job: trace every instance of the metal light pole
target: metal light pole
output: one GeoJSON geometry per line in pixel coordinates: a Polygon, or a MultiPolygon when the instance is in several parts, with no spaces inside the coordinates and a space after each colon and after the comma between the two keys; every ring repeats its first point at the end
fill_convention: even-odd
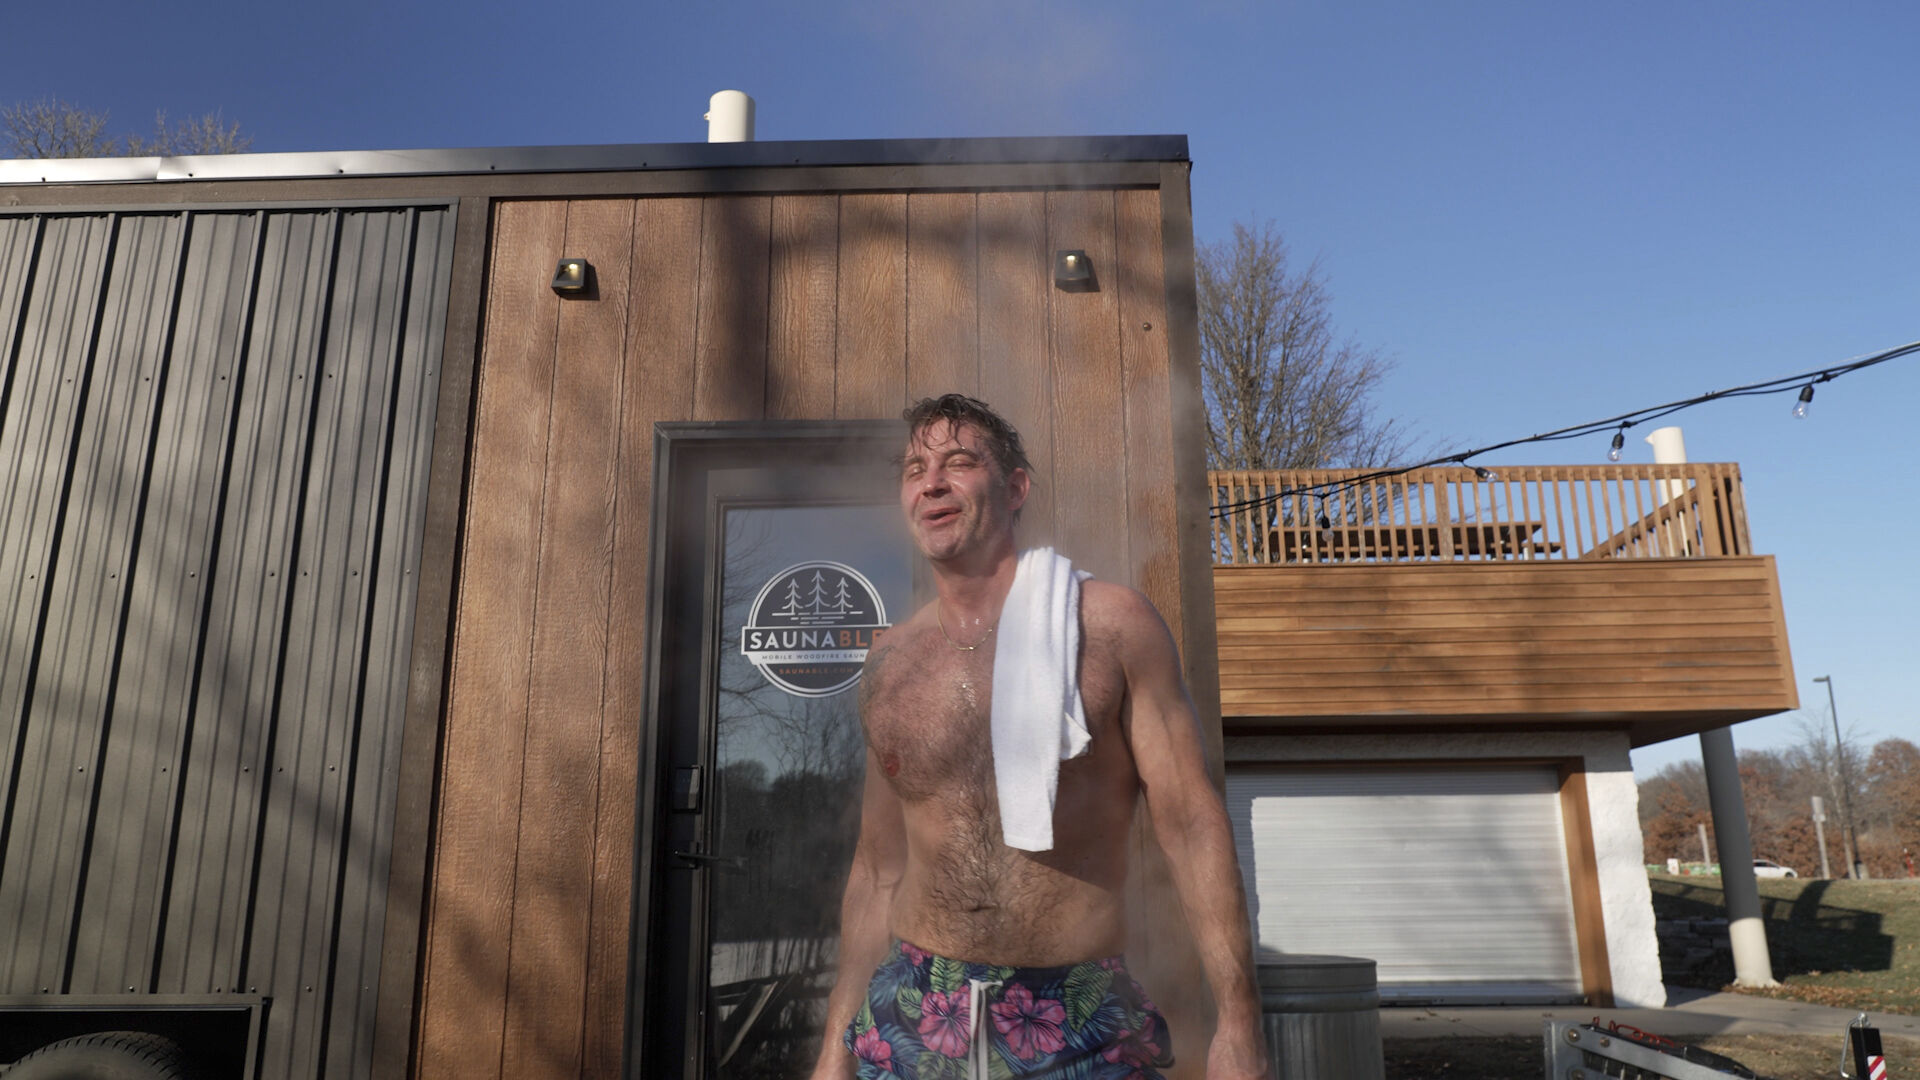
{"type": "Polygon", "coordinates": [[[1831,717],[1836,737],[1836,768],[1840,778],[1844,832],[1852,877],[1856,880],[1864,879],[1864,868],[1859,852],[1857,835],[1851,810],[1850,790],[1851,784],[1847,768],[1831,678],[1824,676],[1814,677],[1813,681],[1826,684],[1829,693],[1831,717]]]}

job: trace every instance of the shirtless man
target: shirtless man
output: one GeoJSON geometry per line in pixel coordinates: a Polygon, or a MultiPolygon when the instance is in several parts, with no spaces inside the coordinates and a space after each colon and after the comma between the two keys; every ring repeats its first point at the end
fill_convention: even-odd
{"type": "Polygon", "coordinates": [[[1052,850],[1031,853],[1003,845],[990,742],[989,712],[996,623],[1016,572],[1013,526],[1032,483],[1018,434],[984,404],[958,394],[911,406],[898,495],[912,535],[933,569],[938,599],[887,633],[866,660],[860,703],[867,748],[861,831],[843,901],[839,977],[829,1000],[827,1036],[814,1078],[983,1076],[978,1055],[997,1055],[1020,1076],[1084,1062],[1096,1074],[1154,1078],[1171,1057],[1166,1024],[1118,959],[1125,939],[1126,844],[1138,794],[1144,794],[1156,837],[1168,859],[1217,1004],[1218,1026],[1207,1056],[1208,1078],[1240,1080],[1268,1075],[1244,900],[1227,815],[1207,772],[1200,731],[1168,629],[1146,598],[1128,587],[1088,579],[1082,586],[1079,683],[1092,742],[1086,754],[1060,763],[1052,850]]]}

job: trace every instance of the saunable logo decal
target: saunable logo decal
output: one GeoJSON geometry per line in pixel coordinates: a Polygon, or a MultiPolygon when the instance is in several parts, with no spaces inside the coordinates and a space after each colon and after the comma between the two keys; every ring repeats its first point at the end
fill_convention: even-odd
{"type": "Polygon", "coordinates": [[[868,652],[878,635],[890,627],[879,592],[866,577],[849,566],[831,561],[810,561],[791,566],[775,574],[761,589],[750,608],[746,625],[741,628],[741,652],[772,684],[791,694],[804,697],[826,697],[843,691],[856,683],[868,652]]]}

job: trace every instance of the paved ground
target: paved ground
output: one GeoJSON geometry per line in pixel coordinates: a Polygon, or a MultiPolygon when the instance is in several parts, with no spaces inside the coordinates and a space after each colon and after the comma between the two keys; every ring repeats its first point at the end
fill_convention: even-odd
{"type": "MultiPolygon", "coordinates": [[[[1615,1021],[1657,1034],[1676,1037],[1727,1034],[1803,1034],[1839,1037],[1857,1012],[1762,997],[1673,988],[1666,1009],[1595,1009],[1580,1007],[1383,1007],[1380,1014],[1383,1038],[1506,1036],[1539,1036],[1545,1019],[1615,1021]]],[[[1874,1014],[1870,1021],[1884,1034],[1920,1039],[1920,1018],[1874,1014]]]]}

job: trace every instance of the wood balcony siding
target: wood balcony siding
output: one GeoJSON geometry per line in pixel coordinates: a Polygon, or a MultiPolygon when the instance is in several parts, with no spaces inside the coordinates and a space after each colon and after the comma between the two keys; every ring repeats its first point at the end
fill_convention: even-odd
{"type": "MultiPolygon", "coordinates": [[[[1231,732],[1481,729],[1543,725],[1624,728],[1638,746],[1799,707],[1774,561],[1750,554],[1737,466],[1505,468],[1490,482],[1465,469],[1423,470],[1329,499],[1328,519],[1345,512],[1348,523],[1321,530],[1315,501],[1298,507],[1289,495],[1262,519],[1244,509],[1215,521],[1215,602],[1223,719],[1231,732]]],[[[1217,504],[1347,479],[1338,473],[1213,473],[1217,504]]]]}
{"type": "Polygon", "coordinates": [[[1392,477],[1369,479],[1367,470],[1217,471],[1209,474],[1213,504],[1226,510],[1212,521],[1216,563],[1227,565],[1283,563],[1714,557],[1751,554],[1738,465],[1727,463],[1677,465],[1500,467],[1483,480],[1473,469],[1453,467],[1415,470],[1392,477]]]}

